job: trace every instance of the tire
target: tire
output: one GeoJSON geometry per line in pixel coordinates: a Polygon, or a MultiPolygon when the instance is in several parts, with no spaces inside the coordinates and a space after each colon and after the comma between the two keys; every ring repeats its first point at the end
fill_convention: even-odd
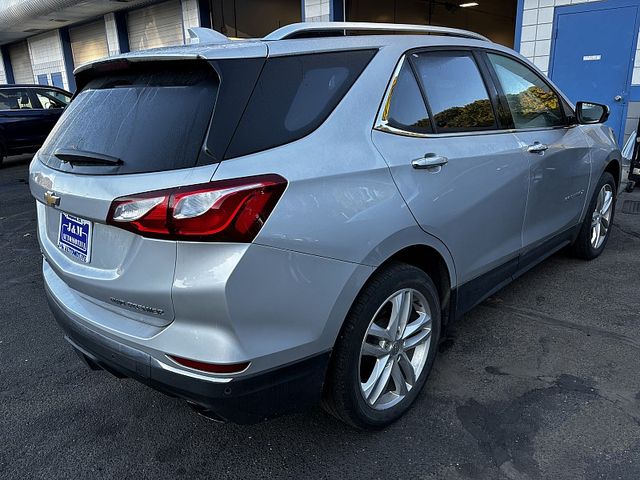
{"type": "Polygon", "coordinates": [[[600,178],[595,189],[577,238],[570,248],[570,251],[575,257],[586,260],[591,260],[600,256],[607,244],[613,225],[617,195],[617,190],[615,181],[612,175],[605,171],[600,178]],[[601,195],[604,190],[611,192],[611,205],[609,215],[602,215],[601,195]],[[605,229],[604,236],[601,232],[598,237],[598,241],[594,243],[594,222],[598,219],[604,218],[605,221],[600,220],[600,229],[605,229]],[[596,208],[599,212],[599,216],[596,219],[596,208]]]}
{"type": "Polygon", "coordinates": [[[397,420],[408,410],[424,386],[435,359],[441,328],[441,309],[437,289],[428,275],[414,266],[394,262],[384,267],[373,276],[356,298],[335,344],[325,384],[322,404],[324,409],[337,418],[357,428],[376,429],[385,427],[397,420]],[[393,330],[390,319],[393,311],[405,311],[411,314],[393,318],[409,318],[406,322],[400,321],[396,333],[401,331],[406,337],[387,341],[383,339],[393,330]],[[382,371],[379,382],[371,382],[376,371],[382,371]],[[361,355],[365,349],[375,351],[375,355],[361,355]],[[381,394],[378,393],[383,382],[386,386],[381,394]],[[385,382],[385,372],[390,372],[385,382]],[[403,330],[402,324],[410,326],[403,330]],[[412,307],[403,310],[406,305],[412,307]],[[424,336],[422,343],[417,343],[424,336]],[[414,342],[419,345],[411,347],[414,342]]]}

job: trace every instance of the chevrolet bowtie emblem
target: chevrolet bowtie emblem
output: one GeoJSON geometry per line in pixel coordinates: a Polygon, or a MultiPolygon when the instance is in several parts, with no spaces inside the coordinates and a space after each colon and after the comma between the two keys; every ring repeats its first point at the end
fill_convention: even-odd
{"type": "Polygon", "coordinates": [[[45,201],[48,206],[52,206],[54,207],[59,205],[60,201],[60,197],[55,195],[53,191],[46,191],[44,195],[44,199],[45,201]]]}

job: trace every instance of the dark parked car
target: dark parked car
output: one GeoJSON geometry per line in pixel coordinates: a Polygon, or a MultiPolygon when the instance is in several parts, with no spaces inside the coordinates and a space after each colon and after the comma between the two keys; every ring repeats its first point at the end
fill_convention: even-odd
{"type": "Polygon", "coordinates": [[[72,93],[56,87],[36,85],[0,85],[0,165],[6,156],[23,153],[31,153],[38,150],[55,124],[72,97],[72,93]]]}

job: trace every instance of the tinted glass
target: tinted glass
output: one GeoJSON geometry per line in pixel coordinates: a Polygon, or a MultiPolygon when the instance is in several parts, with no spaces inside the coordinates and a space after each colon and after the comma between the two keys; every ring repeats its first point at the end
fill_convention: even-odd
{"type": "Polygon", "coordinates": [[[27,90],[13,89],[2,89],[0,92],[0,110],[12,110],[29,109],[33,108],[30,96],[27,90]]]}
{"type": "Polygon", "coordinates": [[[468,52],[428,52],[430,53],[411,54],[422,81],[431,110],[437,132],[444,133],[456,131],[462,131],[495,128],[496,122],[493,110],[486,87],[473,57],[468,52]]]}
{"type": "Polygon", "coordinates": [[[501,55],[487,54],[493,66],[506,97],[513,117],[515,128],[539,128],[560,126],[564,125],[564,120],[559,99],[553,90],[535,73],[525,65],[501,55]]]}
{"type": "Polygon", "coordinates": [[[47,90],[46,93],[51,96],[52,96],[65,104],[68,104],[71,100],[71,96],[59,91],[55,90],[47,90]]]}
{"type": "Polygon", "coordinates": [[[35,93],[42,108],[47,109],[57,109],[64,108],[68,102],[64,102],[57,98],[53,93],[58,93],[53,91],[35,90],[35,93]]]}
{"type": "Polygon", "coordinates": [[[121,71],[110,72],[89,80],[76,97],[65,110],[40,151],[42,160],[54,168],[68,169],[53,154],[59,149],[74,149],[111,156],[122,160],[123,164],[115,170],[96,167],[85,167],[90,170],[82,173],[137,173],[190,167],[196,164],[211,117],[218,85],[217,75],[207,63],[175,61],[158,64],[143,63],[135,64],[121,71]]]}
{"type": "Polygon", "coordinates": [[[300,55],[271,58],[266,62],[253,93],[225,156],[229,158],[256,152],[294,141],[310,133],[318,127],[334,109],[376,52],[371,50],[329,53],[300,55]]]}
{"type": "Polygon", "coordinates": [[[396,81],[392,88],[391,97],[386,118],[390,126],[404,130],[419,133],[428,133],[432,132],[431,124],[427,110],[421,93],[415,77],[408,61],[405,61],[400,71],[396,81]]]}

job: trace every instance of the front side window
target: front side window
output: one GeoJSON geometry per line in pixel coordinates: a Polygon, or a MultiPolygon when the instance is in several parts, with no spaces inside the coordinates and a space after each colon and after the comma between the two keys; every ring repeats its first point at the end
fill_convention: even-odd
{"type": "Polygon", "coordinates": [[[391,86],[390,99],[386,107],[387,111],[383,112],[383,117],[387,122],[389,126],[402,130],[417,133],[431,133],[432,131],[430,118],[417,82],[410,65],[408,61],[405,60],[398,75],[391,86]]]}
{"type": "Polygon", "coordinates": [[[535,73],[523,64],[502,55],[489,53],[488,57],[495,71],[511,111],[515,128],[521,129],[555,127],[564,125],[561,103],[556,93],[535,73]]]}
{"type": "Polygon", "coordinates": [[[31,109],[33,108],[30,96],[26,90],[14,89],[2,89],[0,92],[0,110],[14,110],[31,109]]]}
{"type": "Polygon", "coordinates": [[[58,93],[58,92],[47,90],[36,90],[36,95],[40,103],[44,109],[57,109],[64,108],[68,103],[68,98],[66,102],[54,95],[58,93]]]}
{"type": "Polygon", "coordinates": [[[65,105],[70,103],[72,97],[69,95],[60,91],[54,90],[47,90],[46,92],[47,94],[52,96],[65,104],[65,105]]]}
{"type": "Polygon", "coordinates": [[[438,133],[444,133],[498,128],[487,89],[472,54],[465,52],[424,52],[411,55],[425,90],[427,100],[430,106],[435,126],[438,133]]]}

